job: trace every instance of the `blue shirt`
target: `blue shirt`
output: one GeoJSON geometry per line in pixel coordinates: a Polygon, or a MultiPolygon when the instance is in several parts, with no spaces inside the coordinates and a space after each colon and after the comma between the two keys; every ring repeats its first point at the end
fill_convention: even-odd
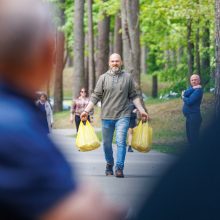
{"type": "Polygon", "coordinates": [[[203,95],[203,91],[202,88],[198,88],[194,89],[191,87],[190,87],[184,92],[183,103],[184,101],[183,108],[183,114],[186,116],[190,114],[192,114],[196,113],[200,114],[200,107],[203,95]]]}
{"type": "Polygon", "coordinates": [[[37,106],[40,110],[41,112],[41,119],[42,125],[46,128],[48,135],[50,133],[48,125],[47,116],[46,108],[45,107],[45,103],[41,104],[43,103],[39,102],[38,101],[37,106]]]}
{"type": "Polygon", "coordinates": [[[76,183],[73,178],[73,172],[66,160],[46,134],[45,128],[40,121],[41,116],[39,110],[33,101],[15,91],[9,89],[7,85],[0,84],[0,89],[0,174],[0,219],[11,219],[15,220],[20,219],[34,219],[45,212],[67,196],[70,192],[74,191],[76,187],[76,183]]]}

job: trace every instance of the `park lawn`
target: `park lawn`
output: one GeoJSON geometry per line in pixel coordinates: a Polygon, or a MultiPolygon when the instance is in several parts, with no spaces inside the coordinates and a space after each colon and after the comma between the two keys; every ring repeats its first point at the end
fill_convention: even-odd
{"type": "MultiPolygon", "coordinates": [[[[182,114],[182,100],[179,98],[168,100],[164,100],[162,101],[158,99],[154,100],[149,99],[146,103],[151,119],[150,123],[153,128],[153,149],[161,152],[170,153],[177,153],[181,152],[184,148],[183,146],[186,142],[185,133],[185,119],[182,114]]],[[[203,123],[202,128],[204,128],[207,124],[212,115],[213,109],[214,98],[213,94],[207,93],[204,95],[203,102],[201,107],[203,118],[203,123]]],[[[73,125],[69,123],[69,112],[68,111],[55,114],[55,128],[75,128],[74,123],[73,125]]],[[[93,125],[95,127],[101,127],[100,116],[100,108],[96,107],[95,110],[93,125]]],[[[101,139],[101,132],[97,132],[98,137],[101,139]]]]}

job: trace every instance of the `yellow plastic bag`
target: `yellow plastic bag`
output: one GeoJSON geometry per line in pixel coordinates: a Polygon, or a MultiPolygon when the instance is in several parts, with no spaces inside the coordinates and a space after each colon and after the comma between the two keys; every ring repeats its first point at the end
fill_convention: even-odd
{"type": "Polygon", "coordinates": [[[94,129],[91,125],[87,119],[85,126],[84,123],[81,121],[80,123],[76,139],[76,145],[80,151],[90,151],[96,149],[100,146],[100,142],[96,134],[95,133],[94,129]]]}
{"type": "Polygon", "coordinates": [[[148,122],[144,123],[141,121],[140,121],[137,127],[134,128],[133,133],[131,147],[140,152],[147,152],[151,150],[152,140],[152,135],[153,133],[152,128],[149,124],[148,122]]]}

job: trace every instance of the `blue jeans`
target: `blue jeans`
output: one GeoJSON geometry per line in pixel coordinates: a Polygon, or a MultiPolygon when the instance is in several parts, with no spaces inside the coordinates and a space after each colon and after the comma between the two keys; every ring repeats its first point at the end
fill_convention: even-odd
{"type": "Polygon", "coordinates": [[[117,153],[116,170],[119,169],[123,170],[126,153],[126,144],[127,132],[129,127],[130,117],[126,117],[115,120],[102,120],[102,125],[103,141],[103,145],[105,156],[106,162],[109,164],[114,165],[113,151],[112,146],[113,135],[115,130],[116,130],[116,135],[117,153]]]}

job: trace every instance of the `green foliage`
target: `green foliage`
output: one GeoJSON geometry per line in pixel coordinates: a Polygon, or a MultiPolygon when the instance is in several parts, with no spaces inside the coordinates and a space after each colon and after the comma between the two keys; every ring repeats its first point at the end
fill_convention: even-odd
{"type": "Polygon", "coordinates": [[[167,82],[171,82],[171,85],[167,88],[164,89],[161,93],[162,95],[168,93],[171,91],[179,93],[187,87],[188,83],[188,79],[186,76],[187,70],[187,66],[183,64],[179,64],[176,68],[172,67],[171,68],[156,72],[158,75],[160,80],[163,81],[167,82]]]}
{"type": "MultiPolygon", "coordinates": [[[[164,81],[168,81],[172,84],[170,88],[166,89],[166,93],[169,89],[178,92],[186,86],[188,82],[187,55],[187,23],[189,19],[192,21],[192,29],[191,40],[195,45],[196,37],[196,32],[198,28],[200,31],[200,56],[202,57],[207,56],[214,57],[214,52],[212,44],[214,41],[214,8],[214,0],[172,0],[168,1],[164,0],[140,0],[140,17],[141,39],[142,45],[146,45],[149,52],[147,60],[148,73],[158,75],[160,80],[164,81]],[[211,36],[210,43],[211,45],[209,49],[203,47],[202,43],[203,31],[204,27],[207,27],[207,23],[209,25],[210,35],[211,36]],[[175,53],[176,57],[167,56],[167,53],[175,53]],[[182,48],[182,54],[179,53],[180,48],[182,48]]],[[[210,74],[214,68],[212,66],[211,69],[202,69],[202,75],[203,81],[207,82],[210,78],[210,74]]]]}
{"type": "Polygon", "coordinates": [[[163,60],[159,59],[160,55],[160,50],[159,52],[156,48],[152,48],[149,52],[147,61],[148,63],[148,72],[150,73],[154,73],[155,71],[159,71],[162,67],[162,61],[163,60]]]}
{"type": "Polygon", "coordinates": [[[94,0],[94,5],[96,6],[94,6],[99,13],[98,12],[99,19],[102,19],[103,18],[103,14],[110,15],[115,15],[119,12],[120,6],[120,1],[118,0],[94,0]]]}
{"type": "MultiPolygon", "coordinates": [[[[146,46],[148,49],[147,65],[149,74],[158,74],[160,80],[172,83],[171,90],[177,90],[180,85],[180,89],[187,84],[188,80],[187,59],[187,24],[188,20],[192,20],[192,29],[191,40],[195,45],[196,37],[196,32],[198,28],[200,31],[200,38],[199,51],[201,57],[210,56],[211,62],[211,69],[203,69],[201,74],[203,82],[206,84],[207,88],[211,86],[210,76],[215,67],[214,52],[214,23],[215,19],[214,15],[215,9],[214,11],[215,0],[139,0],[140,12],[139,16],[141,35],[141,44],[146,46]],[[210,32],[210,48],[204,48],[202,44],[203,30],[208,24],[210,32]],[[171,57],[167,57],[167,53],[176,54],[176,56],[171,57]],[[182,53],[180,54],[180,49],[182,49],[182,53]]],[[[55,21],[61,31],[65,32],[66,48],[69,54],[73,57],[73,48],[74,40],[73,35],[74,25],[73,21],[74,13],[74,0],[46,0],[52,2],[55,6],[55,11],[57,11],[55,21]],[[63,11],[65,16],[65,23],[61,25],[59,10],[63,11]]],[[[103,15],[111,16],[111,33],[114,29],[115,17],[119,12],[121,7],[121,0],[94,0],[92,8],[93,12],[93,25],[94,35],[97,36],[98,32],[98,22],[103,19],[103,15]]],[[[84,26],[85,34],[88,30],[88,16],[87,1],[85,1],[84,26]]],[[[85,54],[87,48],[85,46],[85,54]]]]}
{"type": "Polygon", "coordinates": [[[65,7],[64,11],[65,15],[65,23],[62,28],[63,32],[64,30],[66,43],[67,50],[70,56],[72,57],[73,55],[73,45],[74,41],[73,34],[73,24],[74,6],[74,1],[72,0],[66,0],[65,3],[65,7]]]}

